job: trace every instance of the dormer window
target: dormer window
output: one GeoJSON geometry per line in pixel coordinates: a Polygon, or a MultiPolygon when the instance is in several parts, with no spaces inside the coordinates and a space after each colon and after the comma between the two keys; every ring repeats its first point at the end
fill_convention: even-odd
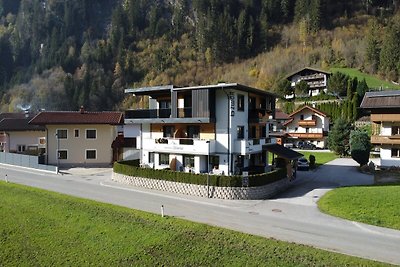
{"type": "Polygon", "coordinates": [[[300,115],[300,120],[304,120],[304,115],[300,115]]]}

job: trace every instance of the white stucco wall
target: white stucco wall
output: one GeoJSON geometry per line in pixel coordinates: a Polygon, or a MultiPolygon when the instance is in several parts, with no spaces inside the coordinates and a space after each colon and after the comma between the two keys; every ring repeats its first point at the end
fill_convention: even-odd
{"type": "Polygon", "coordinates": [[[39,143],[39,138],[42,138],[46,136],[46,135],[45,131],[19,131],[17,132],[8,132],[8,140],[9,144],[5,147],[5,152],[13,151],[17,151],[18,147],[18,145],[25,145],[27,150],[29,145],[30,146],[35,146],[37,147],[39,143]]]}
{"type": "Polygon", "coordinates": [[[117,130],[115,126],[105,125],[48,125],[48,136],[47,141],[48,147],[47,151],[48,155],[48,163],[51,165],[57,165],[57,144],[56,133],[57,129],[68,129],[68,139],[59,139],[59,150],[68,150],[68,159],[60,159],[59,162],[60,166],[66,166],[73,165],[77,166],[84,165],[90,166],[91,165],[102,165],[111,164],[112,158],[112,150],[111,145],[117,134],[117,130]],[[96,139],[86,139],[86,129],[96,129],[96,139]],[[86,150],[96,150],[96,159],[86,159],[86,150]],[[74,137],[74,130],[79,129],[79,137],[74,137]]]}

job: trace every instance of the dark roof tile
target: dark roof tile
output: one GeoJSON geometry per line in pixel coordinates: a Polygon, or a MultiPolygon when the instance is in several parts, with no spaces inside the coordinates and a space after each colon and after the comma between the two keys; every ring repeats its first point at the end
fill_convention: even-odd
{"type": "Polygon", "coordinates": [[[100,124],[119,125],[123,124],[123,113],[119,112],[103,112],[71,111],[60,111],[58,112],[41,112],[32,119],[29,123],[38,125],[63,124],[100,124]]]}

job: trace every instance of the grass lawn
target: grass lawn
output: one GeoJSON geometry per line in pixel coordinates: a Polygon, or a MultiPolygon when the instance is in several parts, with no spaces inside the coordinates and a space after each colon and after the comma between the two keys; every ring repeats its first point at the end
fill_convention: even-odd
{"type": "Polygon", "coordinates": [[[385,186],[370,186],[348,187],[340,188],[330,191],[322,197],[318,203],[319,208],[324,212],[339,217],[351,220],[384,227],[392,228],[400,230],[400,210],[399,206],[400,200],[400,185],[385,186]]]}
{"type": "Polygon", "coordinates": [[[160,216],[125,208],[72,197],[14,184],[0,183],[0,266],[85,266],[89,265],[114,266],[173,266],[341,266],[375,266],[384,264],[312,248],[311,247],[273,240],[191,222],[170,217],[164,218],[160,216]]]}
{"type": "Polygon", "coordinates": [[[360,81],[364,79],[365,77],[368,87],[371,88],[378,88],[382,86],[384,90],[385,89],[400,89],[400,86],[394,84],[384,80],[382,80],[372,75],[367,74],[362,72],[357,69],[353,68],[331,68],[330,70],[332,73],[337,72],[341,72],[350,76],[351,77],[357,77],[360,81]]]}
{"type": "Polygon", "coordinates": [[[331,152],[321,152],[315,151],[309,152],[311,151],[306,151],[296,150],[300,153],[303,154],[306,159],[309,160],[309,157],[311,154],[315,156],[316,161],[316,165],[317,167],[335,159],[338,157],[335,153],[331,152]]]}

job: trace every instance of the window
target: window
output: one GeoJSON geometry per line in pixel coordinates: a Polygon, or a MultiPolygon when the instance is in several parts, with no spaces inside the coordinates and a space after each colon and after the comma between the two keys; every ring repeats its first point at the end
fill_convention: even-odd
{"type": "Polygon", "coordinates": [[[96,159],[96,150],[86,150],[86,159],[96,159]]]}
{"type": "Polygon", "coordinates": [[[266,126],[262,126],[260,127],[261,135],[261,136],[259,137],[264,138],[266,137],[266,126]]]}
{"type": "Polygon", "coordinates": [[[256,126],[251,126],[250,131],[250,137],[248,138],[256,138],[257,136],[257,130],[256,126]]]}
{"type": "Polygon", "coordinates": [[[394,158],[400,158],[400,149],[398,148],[392,148],[391,153],[391,157],[394,158]]]}
{"type": "Polygon", "coordinates": [[[155,153],[153,152],[149,152],[149,157],[148,162],[150,163],[154,163],[154,159],[155,153]]]}
{"type": "Polygon", "coordinates": [[[74,132],[74,136],[75,138],[79,138],[79,129],[75,129],[74,132]]]}
{"type": "Polygon", "coordinates": [[[238,126],[237,129],[237,138],[240,139],[244,139],[244,126],[238,126]]]}
{"type": "Polygon", "coordinates": [[[163,137],[166,137],[173,138],[175,130],[175,127],[173,126],[163,126],[163,137]]]}
{"type": "Polygon", "coordinates": [[[392,135],[400,135],[400,126],[392,126],[392,135]]]}
{"type": "Polygon", "coordinates": [[[170,109],[171,107],[171,102],[168,100],[161,100],[159,103],[159,108],[162,109],[170,109]]]}
{"type": "Polygon", "coordinates": [[[68,158],[68,154],[67,150],[58,150],[58,159],[66,159],[68,158]]]}
{"type": "Polygon", "coordinates": [[[168,165],[169,163],[169,154],[160,153],[159,156],[159,165],[168,165]]]}
{"type": "Polygon", "coordinates": [[[195,126],[189,125],[191,126],[187,126],[187,134],[188,138],[198,138],[200,137],[199,132],[200,134],[200,128],[199,126],[195,126]]]}
{"type": "Polygon", "coordinates": [[[244,95],[238,94],[237,107],[238,111],[244,111],[244,97],[245,99],[244,95]]]}
{"type": "Polygon", "coordinates": [[[309,134],[309,128],[305,128],[307,134],[308,132],[309,134]]]}
{"type": "Polygon", "coordinates": [[[304,120],[304,115],[300,115],[300,120],[304,120]]]}
{"type": "Polygon", "coordinates": [[[17,148],[18,153],[19,152],[23,152],[26,151],[26,146],[24,145],[18,145],[17,148]]]}
{"type": "Polygon", "coordinates": [[[192,155],[184,155],[183,158],[183,163],[185,167],[194,167],[194,156],[192,155]]]}
{"type": "Polygon", "coordinates": [[[59,139],[67,139],[68,137],[68,133],[67,129],[57,129],[56,133],[56,137],[59,139]]]}
{"type": "Polygon", "coordinates": [[[97,133],[95,129],[87,129],[86,132],[86,138],[89,139],[96,139],[96,137],[97,133]]]}
{"type": "Polygon", "coordinates": [[[214,167],[214,169],[218,169],[219,167],[219,156],[210,156],[209,159],[210,159],[210,163],[208,163],[212,166],[209,166],[213,169],[214,167]]]}

